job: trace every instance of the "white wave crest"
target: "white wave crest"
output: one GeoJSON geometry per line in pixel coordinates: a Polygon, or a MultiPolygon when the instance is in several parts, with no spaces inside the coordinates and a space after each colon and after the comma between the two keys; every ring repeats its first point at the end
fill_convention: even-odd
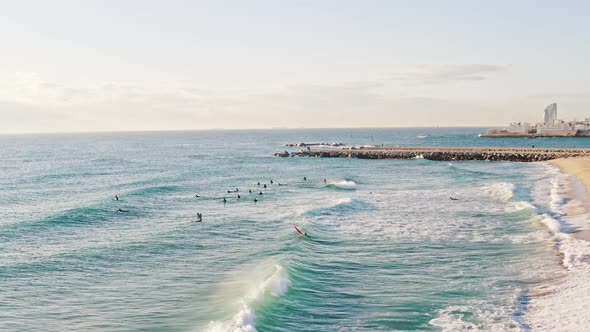
{"type": "Polygon", "coordinates": [[[510,183],[504,182],[495,183],[488,185],[483,188],[483,192],[492,197],[502,201],[510,201],[513,196],[514,185],[510,183]]]}
{"type": "Polygon", "coordinates": [[[517,322],[512,319],[512,312],[507,312],[505,308],[492,306],[488,304],[480,303],[468,306],[453,305],[438,311],[437,317],[428,322],[433,326],[437,327],[444,332],[467,331],[521,331],[517,322]]]}
{"type": "Polygon", "coordinates": [[[209,332],[256,332],[255,321],[256,316],[255,307],[265,300],[268,297],[277,297],[287,292],[290,282],[282,266],[275,264],[275,271],[261,283],[252,288],[242,300],[239,312],[229,321],[224,322],[214,321],[210,322],[206,331],[209,332]]]}
{"type": "Polygon", "coordinates": [[[564,182],[567,176],[563,175],[559,175],[552,179],[551,180],[550,201],[549,205],[551,210],[558,215],[562,216],[566,214],[562,206],[565,204],[565,194],[566,190],[564,182]]]}
{"type": "Polygon", "coordinates": [[[330,185],[341,189],[352,190],[356,189],[357,184],[353,181],[343,180],[339,180],[341,181],[328,182],[328,185],[330,185]]]}
{"type": "Polygon", "coordinates": [[[552,234],[556,243],[557,250],[562,257],[563,258],[562,263],[566,268],[571,270],[576,267],[586,267],[587,265],[585,261],[590,255],[590,242],[576,238],[570,234],[563,232],[563,225],[556,219],[545,213],[542,217],[541,221],[549,230],[552,234]]]}
{"type": "Polygon", "coordinates": [[[518,211],[528,209],[534,210],[535,208],[533,204],[527,201],[516,201],[512,203],[511,210],[518,211]]]}

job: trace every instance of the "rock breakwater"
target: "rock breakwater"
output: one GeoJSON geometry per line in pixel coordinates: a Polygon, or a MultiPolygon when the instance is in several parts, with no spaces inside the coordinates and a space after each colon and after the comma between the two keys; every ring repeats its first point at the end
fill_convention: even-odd
{"type": "Polygon", "coordinates": [[[466,161],[473,160],[523,162],[547,161],[560,158],[581,157],[590,157],[590,149],[570,149],[566,148],[560,149],[528,148],[476,148],[454,147],[384,147],[356,148],[355,147],[342,149],[319,149],[303,150],[296,152],[290,152],[286,151],[274,154],[278,157],[289,157],[296,156],[330,158],[386,159],[408,159],[421,158],[440,161],[466,161]]]}

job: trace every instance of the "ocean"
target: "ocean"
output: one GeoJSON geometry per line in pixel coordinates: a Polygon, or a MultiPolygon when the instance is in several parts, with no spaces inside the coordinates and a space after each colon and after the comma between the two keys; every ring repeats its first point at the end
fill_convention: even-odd
{"type": "Polygon", "coordinates": [[[585,315],[583,304],[571,304],[572,290],[590,281],[584,259],[590,250],[586,242],[572,238],[572,232],[588,215],[568,216],[568,208],[586,205],[585,199],[567,194],[580,184],[547,163],[471,162],[438,162],[421,159],[383,160],[300,158],[275,158],[272,153],[286,150],[285,143],[310,142],[342,142],[349,145],[552,147],[590,147],[590,139],[578,138],[546,139],[478,138],[485,128],[415,128],[411,129],[364,129],[213,131],[14,135],[0,137],[0,331],[461,331],[512,331],[583,330],[576,317],[585,315]],[[569,313],[555,326],[556,305],[569,313]],[[294,226],[309,234],[301,238],[294,226]],[[195,222],[197,213],[202,213],[202,222],[195,222]]]}

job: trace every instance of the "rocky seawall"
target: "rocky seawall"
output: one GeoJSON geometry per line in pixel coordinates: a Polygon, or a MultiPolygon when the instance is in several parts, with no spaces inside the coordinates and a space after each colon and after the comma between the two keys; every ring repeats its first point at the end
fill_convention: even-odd
{"type": "Polygon", "coordinates": [[[553,149],[531,148],[474,148],[452,147],[376,147],[374,148],[319,149],[307,150],[303,150],[296,152],[291,152],[285,151],[274,154],[278,157],[293,157],[297,156],[308,157],[333,158],[385,159],[410,159],[421,158],[440,161],[465,161],[474,160],[524,162],[546,161],[560,158],[581,157],[590,157],[590,149],[553,149]]]}

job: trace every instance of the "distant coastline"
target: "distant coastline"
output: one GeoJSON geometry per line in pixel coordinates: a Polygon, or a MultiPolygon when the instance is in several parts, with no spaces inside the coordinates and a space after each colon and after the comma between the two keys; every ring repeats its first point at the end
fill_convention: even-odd
{"type": "Polygon", "coordinates": [[[520,122],[512,123],[508,127],[492,128],[479,136],[481,137],[515,138],[558,137],[590,137],[590,118],[587,118],[583,121],[571,121],[567,122],[562,120],[557,120],[557,103],[549,104],[545,109],[545,114],[543,123],[532,124],[520,122]]]}

